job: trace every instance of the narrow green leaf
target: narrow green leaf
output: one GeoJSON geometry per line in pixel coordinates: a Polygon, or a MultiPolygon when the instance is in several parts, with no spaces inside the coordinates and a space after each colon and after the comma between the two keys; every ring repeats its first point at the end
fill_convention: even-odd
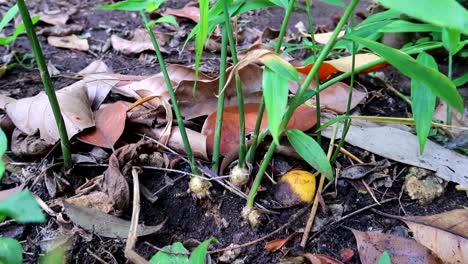
{"type": "Polygon", "coordinates": [[[23,190],[4,200],[0,202],[0,218],[4,218],[5,216],[10,217],[19,223],[37,223],[44,222],[46,219],[39,206],[34,198],[31,193],[27,190],[23,190]]]}
{"type": "MultiPolygon", "coordinates": [[[[209,17],[208,15],[209,11],[209,0],[199,0],[200,21],[198,22],[199,29],[196,35],[195,44],[195,80],[198,80],[199,69],[201,58],[204,48],[204,44],[209,34],[209,27],[208,29],[209,17]]],[[[195,94],[196,83],[195,81],[193,89],[193,94],[195,94]]]]}
{"type": "MultiPolygon", "coordinates": [[[[422,155],[431,127],[432,119],[435,107],[436,101],[436,97],[432,91],[424,84],[416,80],[412,79],[411,82],[411,91],[412,111],[415,122],[417,134],[419,140],[420,152],[422,155]]],[[[423,52],[418,55],[417,60],[421,64],[434,69],[438,71],[438,66],[434,58],[430,55],[424,52],[423,52]]]]}
{"type": "Polygon", "coordinates": [[[344,8],[346,7],[346,4],[341,0],[319,0],[322,2],[332,5],[344,8]]]}
{"type": "Polygon", "coordinates": [[[367,24],[377,22],[391,19],[399,16],[401,13],[395,10],[390,9],[382,12],[376,13],[368,17],[359,24],[358,27],[360,27],[367,24]]]}
{"type": "Polygon", "coordinates": [[[386,25],[379,30],[381,32],[440,32],[441,28],[437,26],[430,24],[428,24],[414,23],[403,20],[396,20],[386,25]]]}
{"type": "Polygon", "coordinates": [[[340,122],[344,121],[348,119],[349,119],[349,117],[345,115],[340,115],[331,119],[322,125],[318,128],[317,128],[315,132],[319,132],[324,129],[325,129],[334,124],[340,122]]]}
{"type": "Polygon", "coordinates": [[[269,1],[275,4],[275,5],[283,8],[287,8],[288,6],[288,0],[271,0],[269,1]]]}
{"type": "Polygon", "coordinates": [[[460,32],[457,30],[444,28],[442,31],[442,42],[445,49],[450,52],[450,54],[454,55],[460,50],[463,48],[463,44],[461,44],[460,39],[460,32]]]}
{"type": "Polygon", "coordinates": [[[112,4],[100,6],[96,8],[99,10],[110,10],[131,11],[137,11],[146,10],[147,12],[151,12],[158,8],[162,3],[166,1],[167,0],[126,0],[128,1],[123,1],[112,4]]]}
{"type": "MultiPolygon", "coordinates": [[[[14,30],[12,35],[5,37],[0,37],[0,45],[7,45],[15,41],[19,35],[23,33],[25,31],[25,27],[23,23],[19,24],[14,30]]],[[[39,20],[40,19],[39,16],[35,16],[31,18],[33,25],[37,23],[39,20]]]]}
{"type": "Polygon", "coordinates": [[[467,83],[468,81],[468,73],[465,73],[465,74],[458,78],[454,80],[453,81],[454,85],[457,87],[461,86],[467,83]]]}
{"type": "Polygon", "coordinates": [[[392,264],[390,256],[388,252],[386,251],[384,251],[381,255],[377,263],[378,264],[392,264]]]}
{"type": "Polygon", "coordinates": [[[267,59],[262,60],[262,61],[269,69],[282,76],[290,80],[292,80],[298,82],[301,80],[300,74],[298,72],[292,65],[282,59],[278,56],[279,57],[270,57],[267,59]]]}
{"type": "MultiPolygon", "coordinates": [[[[149,262],[151,264],[187,264],[189,263],[189,259],[188,255],[169,254],[159,251],[157,253],[152,256],[149,262]]],[[[163,247],[163,250],[167,251],[183,253],[188,253],[188,250],[184,247],[182,243],[178,242],[177,242],[170,245],[163,247]]]]}
{"type": "Polygon", "coordinates": [[[191,264],[205,264],[206,257],[208,249],[209,244],[212,243],[216,243],[218,242],[216,238],[212,237],[211,238],[206,240],[196,247],[194,251],[192,253],[190,257],[189,262],[191,264]]]}
{"type": "Polygon", "coordinates": [[[7,148],[7,138],[5,134],[1,128],[0,129],[0,182],[2,178],[5,171],[5,165],[3,161],[3,156],[6,152],[7,148]]]}
{"type": "Polygon", "coordinates": [[[280,135],[283,131],[280,131],[280,124],[283,116],[286,110],[288,99],[289,83],[288,79],[281,75],[276,73],[272,70],[267,67],[264,68],[263,75],[262,83],[263,87],[263,95],[268,118],[268,126],[272,135],[273,139],[278,146],[279,142],[280,135]]]}
{"type": "Polygon", "coordinates": [[[23,258],[22,256],[23,252],[21,244],[16,240],[11,238],[4,237],[0,237],[0,263],[5,264],[22,264],[23,262],[23,258]]]}
{"type": "Polygon", "coordinates": [[[314,139],[303,132],[299,130],[287,130],[286,133],[289,141],[292,146],[295,150],[307,163],[320,172],[329,180],[333,180],[333,175],[332,168],[328,159],[325,153],[321,147],[314,139]]]}
{"type": "Polygon", "coordinates": [[[15,17],[19,10],[17,4],[16,4],[10,8],[4,15],[4,16],[0,22],[0,33],[8,23],[15,17]]]}
{"type": "Polygon", "coordinates": [[[68,242],[68,243],[63,244],[52,249],[48,251],[47,251],[45,255],[41,256],[38,263],[41,264],[65,264],[67,263],[66,258],[67,251],[69,250],[71,243],[72,242],[68,242]]]}
{"type": "Polygon", "coordinates": [[[349,36],[348,38],[362,44],[377,53],[401,72],[405,75],[425,85],[432,90],[432,92],[460,112],[463,112],[463,100],[461,96],[458,92],[455,86],[447,77],[436,70],[421,64],[406,53],[384,45],[377,42],[354,36],[349,36]]]}
{"type": "Polygon", "coordinates": [[[375,0],[388,8],[396,10],[406,14],[414,18],[445,28],[449,28],[456,29],[468,35],[468,11],[459,3],[455,0],[414,0],[410,1],[406,0],[375,0]]]}
{"type": "Polygon", "coordinates": [[[179,28],[179,25],[176,20],[174,16],[167,15],[167,16],[160,17],[159,19],[151,21],[145,26],[151,28],[156,24],[165,23],[167,23],[174,25],[177,28],[179,28]]]}

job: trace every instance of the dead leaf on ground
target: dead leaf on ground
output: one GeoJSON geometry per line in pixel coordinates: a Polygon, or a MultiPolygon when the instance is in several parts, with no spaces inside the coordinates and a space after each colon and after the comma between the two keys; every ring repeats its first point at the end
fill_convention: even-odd
{"type": "MultiPolygon", "coordinates": [[[[138,54],[144,51],[150,50],[154,50],[149,34],[146,29],[136,29],[133,34],[131,39],[126,39],[122,38],[117,35],[111,35],[111,41],[112,47],[116,50],[126,55],[138,54]]],[[[169,40],[169,35],[159,32],[154,32],[157,40],[160,47],[161,52],[168,52],[163,48],[169,40]]]]}
{"type": "Polygon", "coordinates": [[[316,254],[306,253],[301,256],[305,257],[311,264],[342,264],[344,263],[332,257],[322,254],[316,254]]]}
{"type": "Polygon", "coordinates": [[[350,261],[353,257],[354,256],[354,252],[353,249],[349,248],[344,248],[340,250],[340,255],[343,261],[346,262],[350,261]]]}
{"type": "MultiPolygon", "coordinates": [[[[434,171],[437,176],[447,181],[455,182],[463,186],[468,186],[468,157],[455,152],[428,140],[426,144],[424,153],[422,156],[419,151],[419,142],[417,136],[407,131],[390,126],[384,126],[371,122],[357,120],[353,120],[345,140],[349,144],[359,147],[377,155],[406,164],[434,171]]],[[[328,138],[333,134],[331,128],[322,131],[322,135],[328,138]]],[[[336,138],[340,138],[343,126],[339,125],[336,138]]],[[[330,116],[322,115],[323,122],[329,121],[330,116]]]]}
{"type": "Polygon", "coordinates": [[[454,264],[461,263],[468,263],[468,209],[459,209],[435,215],[407,217],[404,221],[412,231],[414,239],[431,250],[446,263],[454,264]]]}
{"type": "MultiPolygon", "coordinates": [[[[128,236],[131,221],[124,220],[115,216],[107,214],[95,209],[80,207],[70,204],[64,203],[65,212],[75,224],[88,231],[100,236],[111,238],[127,238],[128,236]]],[[[159,231],[164,226],[164,222],[156,226],[146,226],[142,224],[138,224],[137,236],[145,236],[159,231]]]]}
{"type": "Polygon", "coordinates": [[[75,35],[72,35],[63,37],[55,36],[49,36],[47,39],[49,45],[60,48],[71,49],[85,51],[89,50],[89,47],[88,40],[84,38],[79,38],[79,37],[75,35]]]}
{"type": "Polygon", "coordinates": [[[13,154],[19,157],[30,156],[38,156],[46,154],[49,152],[53,145],[40,138],[38,134],[32,135],[27,135],[20,130],[15,128],[12,134],[10,147],[13,154]]]}
{"type": "Polygon", "coordinates": [[[77,73],[80,75],[99,74],[100,73],[112,73],[112,70],[101,60],[96,60],[90,63],[90,64],[80,71],[77,73]]]}
{"type": "Polygon", "coordinates": [[[198,7],[190,5],[187,5],[182,8],[178,9],[167,8],[163,15],[170,15],[175,16],[181,18],[186,18],[191,20],[196,23],[198,23],[200,19],[200,12],[198,7]]]}
{"type": "Polygon", "coordinates": [[[69,18],[69,14],[66,12],[62,12],[61,10],[57,10],[53,13],[47,13],[41,12],[37,14],[39,17],[40,21],[54,26],[61,25],[61,26],[66,24],[69,18]]]}
{"type": "Polygon", "coordinates": [[[71,197],[66,199],[65,201],[66,203],[74,205],[80,207],[90,208],[98,210],[104,213],[109,213],[112,211],[114,202],[110,200],[108,195],[103,192],[97,191],[96,191],[89,194],[76,197],[71,197]]]}
{"type": "Polygon", "coordinates": [[[385,251],[389,253],[392,263],[405,264],[419,263],[436,264],[442,264],[443,262],[427,248],[413,240],[408,239],[389,234],[385,234],[378,232],[363,232],[355,230],[351,230],[356,238],[360,259],[363,264],[374,264],[378,262],[381,254],[385,251]]]}
{"type": "MultiPolygon", "coordinates": [[[[466,108],[464,113],[460,113],[456,110],[452,108],[452,124],[453,126],[468,128],[468,108],[467,110],[466,108]]],[[[433,117],[441,121],[445,124],[447,124],[447,104],[443,101],[441,101],[439,105],[436,108],[433,117]]],[[[449,130],[456,136],[467,130],[465,130],[454,128],[450,128],[449,130]]]]}
{"type": "MultiPolygon", "coordinates": [[[[330,60],[324,62],[320,67],[318,71],[319,79],[321,81],[328,79],[331,76],[337,73],[342,72],[347,72],[352,70],[352,56],[346,56],[338,59],[330,60]]],[[[356,54],[355,59],[355,68],[362,66],[366,64],[380,59],[380,57],[371,53],[365,53],[363,54],[356,54]]],[[[389,64],[383,63],[358,73],[363,74],[380,70],[384,68],[389,64]]],[[[314,64],[313,63],[300,67],[296,67],[297,71],[303,74],[308,74],[312,68],[314,64]]]]}
{"type": "Polygon", "coordinates": [[[122,134],[125,128],[125,123],[127,115],[127,105],[121,102],[115,102],[115,103],[101,107],[95,114],[95,127],[82,132],[76,137],[81,141],[91,145],[107,148],[113,148],[115,143],[116,143],[122,134]]]}
{"type": "MultiPolygon", "coordinates": [[[[220,153],[225,155],[236,149],[238,147],[239,139],[239,115],[237,106],[231,106],[224,109],[222,130],[221,135],[220,153]]],[[[305,105],[302,105],[296,109],[286,128],[295,129],[299,129],[305,131],[316,125],[316,118],[315,109],[305,105]]],[[[245,129],[246,133],[252,133],[254,129],[259,108],[259,104],[250,103],[252,104],[244,104],[245,120],[245,129]]],[[[207,136],[207,147],[209,152],[212,152],[214,141],[214,135],[216,119],[216,111],[208,116],[202,128],[202,134],[207,136]]],[[[262,120],[261,129],[265,128],[268,126],[266,113],[264,113],[262,120]]]]}
{"type": "Polygon", "coordinates": [[[292,233],[292,234],[285,238],[272,240],[267,242],[265,246],[265,249],[269,252],[274,252],[283,248],[287,242],[291,240],[297,236],[299,234],[296,232],[292,233]]]}

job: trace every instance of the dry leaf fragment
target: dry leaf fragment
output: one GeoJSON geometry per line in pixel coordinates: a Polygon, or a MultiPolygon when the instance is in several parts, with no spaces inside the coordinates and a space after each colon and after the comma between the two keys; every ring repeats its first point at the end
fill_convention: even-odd
{"type": "Polygon", "coordinates": [[[72,197],[65,199],[65,202],[79,207],[90,208],[96,209],[104,213],[110,213],[112,210],[114,205],[111,199],[109,199],[109,196],[103,192],[97,191],[96,191],[89,194],[76,197],[72,197]]]}
{"type": "Polygon", "coordinates": [[[88,40],[84,38],[80,38],[75,35],[72,35],[63,37],[55,36],[50,36],[47,38],[48,44],[54,46],[54,47],[70,49],[85,51],[89,50],[89,47],[88,40]]]}
{"type": "Polygon", "coordinates": [[[47,13],[41,12],[37,14],[39,17],[40,21],[41,21],[48,24],[56,26],[58,25],[62,26],[65,25],[69,18],[69,14],[67,13],[62,12],[61,10],[58,10],[53,13],[47,13]]]}
{"type": "Polygon", "coordinates": [[[191,20],[196,23],[198,23],[200,19],[200,12],[198,7],[189,5],[187,5],[180,9],[177,9],[167,8],[163,15],[170,15],[182,18],[186,18],[191,20]]]}
{"type": "MultiPolygon", "coordinates": [[[[330,109],[337,113],[341,114],[346,112],[349,94],[351,89],[349,85],[342,82],[338,82],[328,87],[324,90],[320,92],[320,104],[326,108],[330,109]]],[[[361,91],[354,88],[351,98],[351,102],[350,109],[355,108],[358,104],[362,103],[367,96],[367,92],[361,91]]],[[[316,101],[315,96],[310,100],[314,106],[316,101]]],[[[315,90],[315,84],[313,81],[311,87],[315,90]]]]}
{"type": "Polygon", "coordinates": [[[122,134],[125,128],[125,123],[127,115],[127,105],[122,102],[115,102],[115,103],[102,107],[95,113],[95,127],[81,133],[77,137],[80,141],[96,146],[107,148],[113,148],[115,144],[122,134]]]}
{"type": "Polygon", "coordinates": [[[90,63],[90,64],[80,71],[79,70],[78,74],[83,75],[95,74],[104,73],[112,73],[112,70],[101,60],[96,60],[90,63]]]}
{"type": "Polygon", "coordinates": [[[404,221],[412,231],[414,239],[431,250],[446,263],[453,264],[464,263],[468,263],[468,209],[459,209],[439,214],[427,216],[423,216],[407,217],[404,221]]]}
{"type": "MultiPolygon", "coordinates": [[[[133,37],[128,40],[120,37],[116,35],[111,35],[111,43],[113,48],[118,51],[126,55],[137,54],[147,50],[154,50],[150,37],[146,29],[136,29],[133,33],[133,37]]],[[[166,45],[169,39],[169,36],[163,33],[159,32],[155,32],[156,37],[159,45],[160,45],[161,52],[167,52],[162,46],[166,45]]]]}
{"type": "Polygon", "coordinates": [[[332,257],[322,254],[316,254],[306,253],[301,256],[305,257],[311,264],[343,264],[342,262],[332,257]]]}
{"type": "Polygon", "coordinates": [[[405,264],[419,263],[436,264],[442,264],[443,262],[428,249],[415,241],[408,239],[388,234],[385,234],[377,232],[364,232],[353,230],[352,231],[357,241],[357,245],[361,262],[364,264],[376,264],[382,252],[387,251],[391,257],[392,263],[405,264]]]}
{"type": "Polygon", "coordinates": [[[265,249],[269,252],[274,252],[284,247],[286,243],[296,237],[299,234],[296,232],[292,233],[292,234],[285,238],[272,240],[267,242],[265,246],[265,249]]]}

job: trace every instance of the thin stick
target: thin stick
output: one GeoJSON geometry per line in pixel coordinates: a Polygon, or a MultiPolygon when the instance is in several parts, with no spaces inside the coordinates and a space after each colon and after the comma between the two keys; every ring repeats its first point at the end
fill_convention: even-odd
{"type": "MultiPolygon", "coordinates": [[[[305,247],[308,240],[309,234],[312,228],[316,214],[318,209],[319,201],[324,185],[325,180],[325,176],[321,173],[319,184],[312,208],[302,237],[300,245],[303,247],[305,247]]],[[[334,124],[333,127],[332,137],[330,140],[329,149],[328,147],[327,157],[329,161],[333,152],[333,146],[335,139],[337,128],[337,124],[334,124]]]]}
{"type": "Polygon", "coordinates": [[[138,264],[149,264],[149,262],[133,250],[137,239],[137,233],[139,217],[140,209],[140,195],[138,174],[137,170],[134,166],[132,169],[133,184],[134,188],[133,201],[133,207],[130,227],[127,242],[124,250],[124,254],[127,259],[132,262],[138,264]]]}
{"type": "Polygon", "coordinates": [[[86,249],[87,252],[98,261],[104,264],[108,264],[109,263],[103,260],[103,259],[98,256],[93,252],[89,249],[86,249]]]}
{"type": "Polygon", "coordinates": [[[41,79],[53,113],[57,126],[60,138],[63,160],[64,158],[64,168],[67,170],[72,167],[71,149],[66,127],[54,89],[40,45],[27,7],[24,0],[18,0],[17,3],[27,34],[40,73],[41,79]]]}

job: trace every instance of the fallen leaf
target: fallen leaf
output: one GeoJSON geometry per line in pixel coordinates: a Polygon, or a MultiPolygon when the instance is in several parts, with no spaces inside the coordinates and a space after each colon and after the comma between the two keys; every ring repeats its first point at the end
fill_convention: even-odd
{"type": "Polygon", "coordinates": [[[90,63],[90,64],[80,71],[77,73],[80,75],[85,75],[103,73],[112,73],[112,70],[101,60],[96,60],[90,63]]]}
{"type": "MultiPolygon", "coordinates": [[[[353,120],[346,137],[345,141],[350,144],[366,150],[377,155],[406,164],[434,171],[437,176],[447,181],[455,182],[463,186],[468,186],[468,157],[443,147],[429,140],[427,141],[424,154],[419,154],[419,142],[417,136],[407,131],[397,128],[389,126],[381,126],[375,123],[365,121],[353,120]]],[[[330,138],[332,134],[331,129],[322,130],[322,136],[330,138]]],[[[336,138],[340,138],[343,126],[339,125],[336,138]]],[[[329,121],[329,116],[322,115],[323,122],[329,121]]]]}
{"type": "MultiPolygon", "coordinates": [[[[352,56],[346,56],[338,59],[330,60],[324,62],[320,67],[318,71],[319,79],[322,81],[328,79],[330,76],[339,72],[347,72],[352,70],[352,56]]],[[[366,64],[380,59],[380,57],[371,53],[367,53],[363,54],[355,54],[355,68],[362,66],[366,64]]],[[[383,63],[358,73],[363,74],[380,70],[384,68],[389,64],[383,63]]],[[[312,68],[314,64],[312,63],[305,66],[300,67],[296,67],[297,71],[304,74],[308,74],[312,68]]]]}
{"type": "Polygon", "coordinates": [[[196,23],[198,23],[200,19],[200,12],[198,7],[189,5],[187,5],[180,9],[177,9],[167,8],[163,15],[170,15],[182,18],[186,18],[191,20],[196,23]]]}
{"type": "Polygon", "coordinates": [[[95,127],[82,132],[76,137],[81,141],[91,145],[108,148],[112,148],[122,134],[125,128],[125,123],[127,115],[127,105],[121,102],[117,102],[100,108],[95,114],[95,127]]]}
{"type": "Polygon", "coordinates": [[[454,264],[459,263],[468,263],[468,209],[459,209],[435,215],[407,217],[404,221],[412,231],[414,239],[431,250],[446,263],[454,264]]]}
{"type": "Polygon", "coordinates": [[[71,35],[69,36],[60,37],[56,36],[49,36],[47,39],[49,45],[60,48],[71,49],[85,51],[89,50],[89,47],[88,40],[84,38],[80,38],[75,35],[71,35]]]}
{"type": "Polygon", "coordinates": [[[316,254],[306,253],[301,256],[305,257],[311,264],[343,264],[342,262],[332,257],[322,254],[316,254]]]}
{"type": "Polygon", "coordinates": [[[286,243],[296,237],[299,234],[296,232],[292,233],[292,234],[285,238],[272,240],[267,242],[265,246],[265,249],[269,252],[274,252],[284,247],[286,243]]]}
{"type": "Polygon", "coordinates": [[[114,205],[113,201],[110,200],[108,195],[103,192],[96,191],[89,194],[76,197],[72,197],[65,199],[65,202],[79,207],[92,208],[100,211],[104,213],[110,213],[112,210],[114,205]]]}
{"type": "Polygon", "coordinates": [[[39,17],[40,21],[52,25],[61,25],[61,26],[65,25],[69,18],[69,14],[61,11],[60,10],[56,10],[58,11],[54,13],[47,13],[41,12],[37,14],[39,17]]]}
{"type": "MultiPolygon", "coordinates": [[[[46,143],[53,144],[60,139],[56,123],[46,93],[42,92],[35,96],[17,100],[6,105],[6,112],[17,128],[28,135],[33,135],[39,131],[41,139],[45,140],[46,143]]],[[[94,126],[93,114],[90,108],[90,103],[85,85],[75,85],[61,89],[56,92],[57,97],[68,133],[69,138],[87,128],[94,126]]]]}
{"type": "MultiPolygon", "coordinates": [[[[136,29],[133,33],[133,37],[127,40],[116,35],[111,35],[111,43],[113,48],[118,51],[126,55],[137,54],[147,50],[154,50],[150,37],[146,29],[136,29]]],[[[154,32],[160,47],[161,52],[168,52],[162,47],[165,46],[169,39],[169,36],[163,33],[159,32],[154,32]]]]}
{"type": "MultiPolygon", "coordinates": [[[[114,238],[127,238],[128,236],[131,221],[124,220],[115,216],[107,214],[95,209],[80,207],[70,204],[64,203],[65,212],[75,224],[88,231],[103,237],[114,238]]],[[[138,224],[137,236],[145,236],[159,231],[164,226],[164,222],[156,226],[146,226],[142,224],[138,224]]]]}
{"type": "MultiPolygon", "coordinates": [[[[239,143],[239,115],[237,106],[224,107],[223,118],[223,123],[221,135],[220,152],[222,155],[226,155],[237,148],[239,143]]],[[[302,105],[296,109],[292,117],[289,122],[287,127],[291,129],[299,129],[305,131],[316,125],[316,118],[315,109],[305,105],[302,105]]],[[[208,152],[211,153],[213,148],[216,119],[216,111],[208,115],[202,129],[202,134],[206,135],[208,152]]],[[[244,104],[245,122],[245,129],[246,133],[252,133],[254,130],[259,107],[259,104],[244,104]]],[[[261,125],[261,129],[264,129],[268,126],[266,113],[264,113],[261,125]]]]}
{"type": "Polygon", "coordinates": [[[53,145],[40,138],[38,134],[32,135],[27,135],[20,130],[15,128],[12,134],[10,147],[13,154],[20,157],[29,156],[38,156],[46,154],[49,152],[53,145]]]}
{"type": "MultiPolygon", "coordinates": [[[[452,124],[453,126],[462,127],[466,129],[464,130],[456,128],[449,128],[450,131],[456,136],[457,136],[463,133],[468,127],[468,108],[467,110],[466,108],[464,113],[460,113],[456,110],[452,108],[452,124]]],[[[441,101],[439,105],[436,108],[433,116],[434,118],[439,120],[446,124],[447,124],[447,104],[443,101],[441,101]]]]}
{"type": "Polygon", "coordinates": [[[408,239],[388,234],[385,234],[377,232],[363,232],[355,230],[351,230],[356,238],[360,259],[362,264],[376,264],[382,252],[387,251],[391,257],[392,263],[405,264],[419,263],[436,264],[440,264],[444,263],[428,249],[415,241],[408,239]]]}
{"type": "MultiPolygon", "coordinates": [[[[324,33],[320,33],[314,34],[314,38],[317,43],[320,44],[324,45],[328,42],[331,37],[333,33],[334,32],[326,32],[324,33]]],[[[343,37],[345,33],[344,31],[340,31],[337,38],[339,38],[343,37]]]]}
{"type": "Polygon", "coordinates": [[[343,261],[346,262],[350,261],[353,257],[354,255],[354,251],[350,248],[344,248],[340,250],[340,255],[343,261]]]}

